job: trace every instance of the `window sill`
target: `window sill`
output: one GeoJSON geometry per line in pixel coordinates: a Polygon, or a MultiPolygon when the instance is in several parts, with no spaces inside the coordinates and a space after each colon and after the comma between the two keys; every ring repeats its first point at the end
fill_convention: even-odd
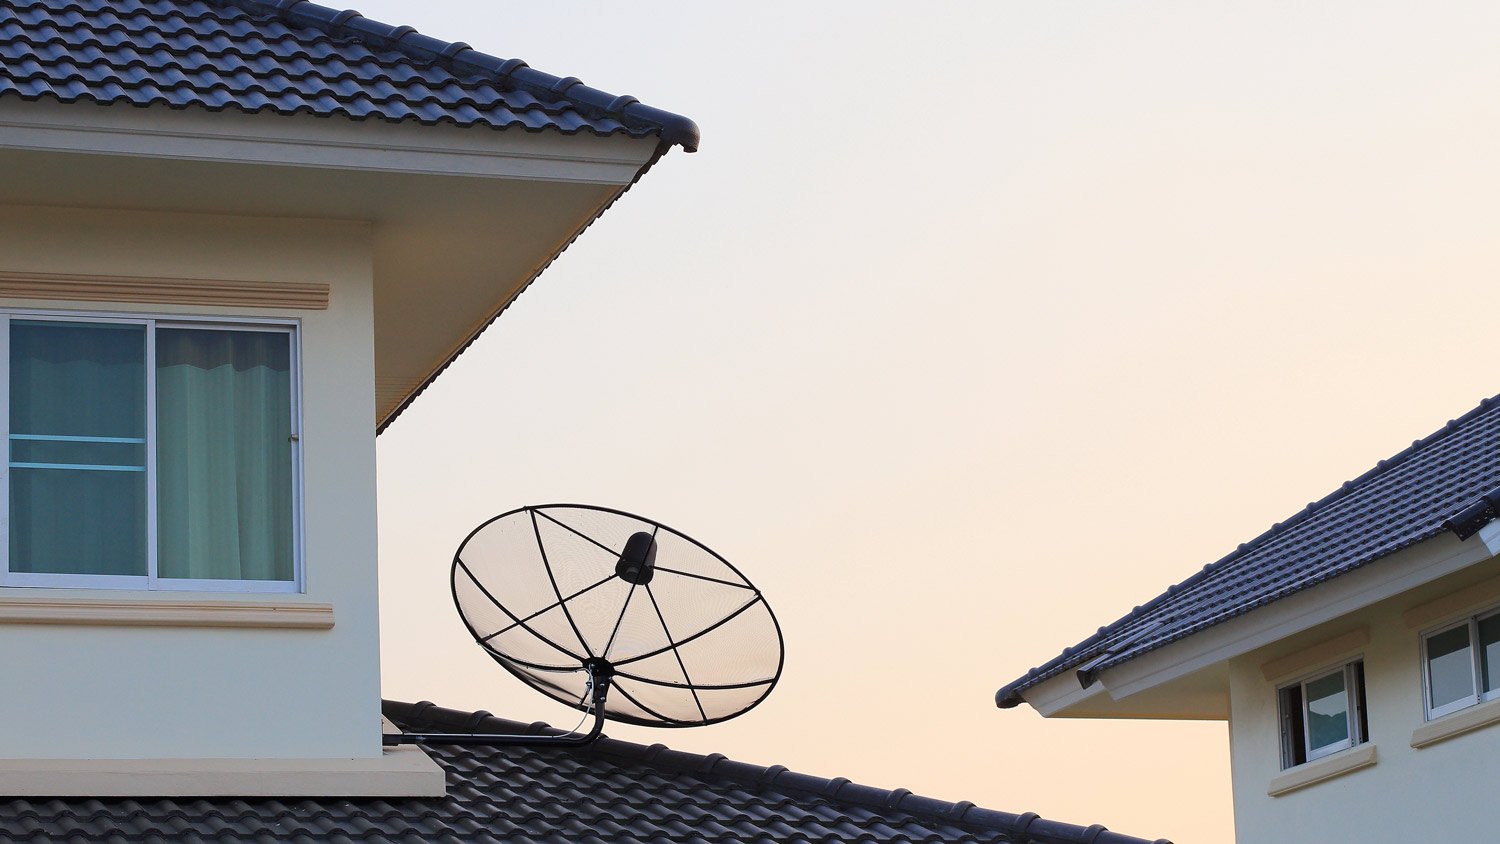
{"type": "Polygon", "coordinates": [[[1412,748],[1421,748],[1488,725],[1500,722],[1500,699],[1473,705],[1441,717],[1419,727],[1413,732],[1410,743],[1412,748]]]}
{"type": "Polygon", "coordinates": [[[69,625],[324,629],[335,626],[332,604],[282,601],[180,601],[153,599],[79,599],[0,597],[0,624],[36,624],[69,625]]]}
{"type": "Polygon", "coordinates": [[[1376,761],[1376,744],[1367,742],[1312,762],[1305,763],[1285,771],[1271,780],[1267,792],[1269,796],[1276,797],[1340,775],[1374,765],[1376,761]]]}

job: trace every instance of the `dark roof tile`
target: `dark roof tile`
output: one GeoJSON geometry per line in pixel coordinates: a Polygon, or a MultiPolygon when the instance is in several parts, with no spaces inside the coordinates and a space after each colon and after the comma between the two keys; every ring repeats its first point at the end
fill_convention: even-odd
{"type": "Polygon", "coordinates": [[[653,137],[694,151],[699,141],[697,126],[683,117],[530,68],[522,61],[488,56],[469,47],[300,0],[5,0],[0,3],[0,96],[114,103],[327,116],[557,132],[653,137]]]}

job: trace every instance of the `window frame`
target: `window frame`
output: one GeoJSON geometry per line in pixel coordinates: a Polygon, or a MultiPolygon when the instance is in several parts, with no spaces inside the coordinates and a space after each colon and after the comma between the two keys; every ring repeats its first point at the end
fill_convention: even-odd
{"type": "Polygon", "coordinates": [[[1309,672],[1276,686],[1277,718],[1282,770],[1289,770],[1369,742],[1364,684],[1363,656],[1359,655],[1309,672]],[[1312,748],[1307,688],[1309,684],[1340,673],[1343,675],[1347,708],[1348,736],[1341,741],[1316,748],[1312,748]],[[1291,689],[1297,691],[1301,737],[1291,736],[1291,721],[1287,709],[1288,693],[1291,689]],[[1300,738],[1301,762],[1296,762],[1291,743],[1294,738],[1300,738]]]}
{"type": "Polygon", "coordinates": [[[1489,692],[1483,691],[1483,653],[1480,644],[1478,622],[1500,615],[1500,605],[1424,630],[1420,635],[1420,667],[1423,709],[1426,721],[1430,722],[1488,701],[1500,700],[1500,688],[1489,692]],[[1429,643],[1434,636],[1460,628],[1466,628],[1469,636],[1471,693],[1464,698],[1436,707],[1432,706],[1429,643]]]}
{"type": "Polygon", "coordinates": [[[150,592],[207,592],[281,594],[305,592],[305,546],[303,508],[301,321],[296,319],[154,313],[140,313],[0,308],[0,443],[6,447],[7,460],[0,462],[0,587],[80,589],[150,592]],[[115,575],[10,571],[10,541],[10,326],[12,319],[138,325],[145,328],[145,454],[147,575],[115,575]],[[289,337],[293,560],[292,581],[220,580],[159,577],[158,573],[156,332],[157,328],[209,329],[264,332],[285,334],[289,337]]]}

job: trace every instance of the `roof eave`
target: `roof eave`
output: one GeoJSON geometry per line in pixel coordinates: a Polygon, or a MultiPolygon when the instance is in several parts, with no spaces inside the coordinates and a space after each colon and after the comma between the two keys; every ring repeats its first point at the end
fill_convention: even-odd
{"type": "Polygon", "coordinates": [[[1157,649],[1115,660],[1105,651],[1079,664],[1084,669],[1071,674],[1066,670],[1023,687],[1016,682],[997,691],[996,704],[1009,709],[1025,701],[1046,717],[1098,717],[1117,703],[1130,710],[1128,700],[1214,666],[1288,638],[1494,559],[1500,552],[1500,521],[1493,521],[1480,530],[1476,541],[1462,541],[1443,533],[1382,559],[1381,565],[1360,568],[1163,645],[1157,649]]]}

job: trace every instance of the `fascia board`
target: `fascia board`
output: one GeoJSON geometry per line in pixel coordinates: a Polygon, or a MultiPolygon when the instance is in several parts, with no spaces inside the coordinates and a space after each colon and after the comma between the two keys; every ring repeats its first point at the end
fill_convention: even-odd
{"type": "Polygon", "coordinates": [[[1403,551],[1402,558],[1377,561],[1357,570],[1102,672],[1095,685],[1107,691],[1114,700],[1121,700],[1208,667],[1265,646],[1494,557],[1500,544],[1500,522],[1492,522],[1475,541],[1460,541],[1445,533],[1403,551]]]}
{"type": "Polygon", "coordinates": [[[656,152],[657,139],[594,135],[438,125],[398,124],[329,117],[119,105],[67,104],[45,100],[29,102],[6,98],[0,101],[0,148],[234,163],[246,163],[414,174],[518,179],[627,185],[656,152]]]}
{"type": "Polygon", "coordinates": [[[1081,703],[1106,694],[1105,686],[1097,682],[1087,689],[1081,688],[1075,671],[1066,671],[1022,692],[1023,699],[1045,718],[1061,714],[1081,703]]]}
{"type": "Polygon", "coordinates": [[[1478,532],[1477,537],[1489,551],[1491,556],[1500,555],[1500,520],[1490,522],[1478,532]]]}

